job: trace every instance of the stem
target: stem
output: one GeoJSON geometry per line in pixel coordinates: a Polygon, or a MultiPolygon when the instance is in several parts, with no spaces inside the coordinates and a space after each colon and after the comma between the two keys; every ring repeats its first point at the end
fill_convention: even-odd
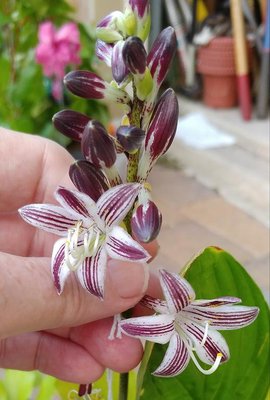
{"type": "MultiPolygon", "coordinates": [[[[138,98],[136,94],[136,89],[135,84],[133,79],[133,101],[130,116],[130,124],[140,128],[141,113],[143,104],[138,98]]],[[[139,150],[134,154],[130,154],[129,159],[127,175],[127,182],[136,182],[137,178],[137,173],[139,157],[139,150]]],[[[119,390],[119,395],[118,400],[128,400],[128,389],[129,373],[120,373],[119,390]]],[[[124,222],[125,222],[128,232],[131,233],[131,228],[130,223],[133,209],[131,209],[125,218],[124,222]]],[[[131,310],[127,310],[123,315],[127,318],[131,314],[131,310]]]]}
{"type": "Polygon", "coordinates": [[[127,400],[128,393],[128,389],[129,373],[122,373],[120,374],[119,391],[119,395],[118,400],[127,400]]]}
{"type": "MultiPolygon", "coordinates": [[[[143,104],[138,98],[136,94],[136,88],[133,80],[133,102],[131,111],[130,116],[130,124],[140,128],[141,113],[143,104]]],[[[139,157],[139,152],[138,150],[135,154],[131,154],[129,155],[129,159],[127,175],[127,182],[136,182],[137,178],[137,172],[139,157]]]]}

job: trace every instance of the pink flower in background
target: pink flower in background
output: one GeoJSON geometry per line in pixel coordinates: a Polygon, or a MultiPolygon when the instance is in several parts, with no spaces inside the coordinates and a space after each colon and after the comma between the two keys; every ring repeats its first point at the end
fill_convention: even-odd
{"type": "Polygon", "coordinates": [[[65,75],[67,65],[71,64],[76,65],[80,64],[81,60],[79,55],[80,47],[80,36],[78,28],[76,24],[72,22],[67,23],[57,30],[51,21],[46,21],[40,25],[38,34],[39,42],[36,51],[36,62],[42,65],[44,75],[53,79],[52,95],[59,101],[62,97],[62,80],[65,75]]]}

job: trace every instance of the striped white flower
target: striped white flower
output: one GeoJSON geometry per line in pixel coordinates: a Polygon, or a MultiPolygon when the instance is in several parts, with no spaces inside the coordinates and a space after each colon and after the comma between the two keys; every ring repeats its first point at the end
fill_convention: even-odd
{"type": "Polygon", "coordinates": [[[61,187],[57,189],[55,196],[61,206],[46,204],[33,204],[22,207],[19,211],[23,219],[34,226],[44,230],[65,237],[60,239],[55,243],[52,256],[51,269],[55,285],[59,294],[62,292],[66,280],[71,271],[75,271],[82,286],[91,293],[100,298],[104,298],[104,285],[107,260],[108,256],[112,258],[121,260],[145,262],[150,258],[149,254],[119,225],[131,208],[140,189],[140,183],[129,183],[116,186],[103,193],[96,203],[87,194],[61,187]]]}
{"type": "Polygon", "coordinates": [[[238,329],[253,323],[259,311],[257,307],[240,306],[235,304],[241,302],[240,298],[228,297],[222,297],[210,300],[195,300],[195,292],[185,279],[174,273],[170,273],[165,270],[160,270],[160,281],[165,300],[156,299],[150,296],[146,296],[142,299],[141,304],[154,310],[157,314],[124,320],[120,322],[120,329],[127,335],[163,344],[170,342],[162,362],[153,374],[162,377],[169,377],[179,375],[187,366],[191,358],[199,370],[205,374],[211,374],[217,369],[220,363],[229,360],[229,349],[225,340],[218,330],[238,329]],[[206,364],[211,365],[210,369],[204,370],[199,363],[197,357],[206,364]]]}

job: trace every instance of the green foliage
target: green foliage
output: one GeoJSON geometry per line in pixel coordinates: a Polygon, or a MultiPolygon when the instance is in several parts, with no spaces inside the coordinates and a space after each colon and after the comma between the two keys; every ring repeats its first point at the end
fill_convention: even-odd
{"type": "MultiPolygon", "coordinates": [[[[37,35],[39,23],[49,19],[57,26],[71,20],[71,13],[72,9],[65,0],[27,0],[21,1],[1,0],[0,6],[0,125],[16,130],[37,134],[56,140],[63,145],[67,145],[71,141],[56,131],[51,122],[52,117],[55,113],[64,108],[71,108],[86,113],[91,117],[97,119],[106,124],[108,120],[107,107],[99,102],[79,99],[66,92],[64,104],[57,104],[50,94],[50,81],[42,76],[41,66],[35,63],[35,49],[38,39],[37,35]]],[[[92,70],[95,59],[95,42],[93,29],[79,24],[81,44],[81,56],[82,62],[79,68],[92,70]]]]}
{"type": "MultiPolygon", "coordinates": [[[[204,399],[213,400],[265,400],[269,386],[269,309],[260,290],[245,270],[231,255],[220,249],[212,247],[206,249],[188,265],[183,274],[193,287],[198,299],[209,299],[226,295],[240,297],[244,305],[252,306],[257,305],[260,309],[259,315],[254,323],[247,327],[236,331],[221,331],[228,343],[231,354],[230,360],[219,368],[214,374],[207,376],[201,374],[191,362],[185,371],[176,377],[167,379],[154,377],[150,374],[160,363],[164,355],[167,346],[155,345],[152,352],[147,367],[142,363],[143,370],[139,372],[139,394],[137,399],[146,400],[152,398],[156,400],[200,400],[204,399]]],[[[147,353],[146,358],[150,357],[147,353]]]]}

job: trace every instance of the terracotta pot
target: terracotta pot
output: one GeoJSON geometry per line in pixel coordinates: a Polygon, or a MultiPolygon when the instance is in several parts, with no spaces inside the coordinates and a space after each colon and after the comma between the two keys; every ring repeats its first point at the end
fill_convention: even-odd
{"type": "MultiPolygon", "coordinates": [[[[208,106],[215,108],[227,108],[234,107],[237,103],[238,97],[237,93],[236,76],[234,56],[234,46],[232,37],[220,37],[212,40],[207,46],[203,46],[198,49],[197,67],[197,71],[202,74],[203,82],[203,102],[208,106]]],[[[251,52],[249,48],[249,60],[251,60],[251,52]]]]}

